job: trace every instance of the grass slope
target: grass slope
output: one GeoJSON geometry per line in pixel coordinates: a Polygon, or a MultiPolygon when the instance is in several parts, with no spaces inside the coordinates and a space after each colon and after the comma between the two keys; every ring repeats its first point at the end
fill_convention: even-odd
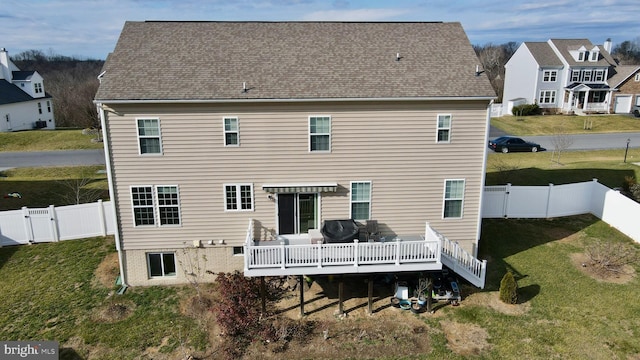
{"type": "Polygon", "coordinates": [[[206,333],[197,326],[193,320],[180,314],[178,305],[180,292],[189,290],[176,287],[154,287],[131,290],[122,296],[111,296],[114,289],[103,286],[96,279],[94,272],[105,256],[113,251],[113,237],[68,241],[56,243],[0,248],[0,270],[3,281],[3,290],[0,294],[0,340],[54,340],[60,343],[61,359],[93,358],[108,359],[130,359],[137,358],[150,347],[157,347],[156,352],[161,354],[174,352],[182,345],[203,349],[206,345],[206,333]],[[125,319],[115,322],[107,322],[99,316],[100,310],[114,303],[125,303],[134,309],[133,314],[125,319]]]}
{"type": "Polygon", "coordinates": [[[104,144],[100,142],[96,143],[90,142],[94,135],[83,135],[81,130],[36,130],[32,131],[10,132],[4,132],[0,133],[0,151],[37,151],[60,150],[95,149],[102,149],[104,144]]]}
{"type": "Polygon", "coordinates": [[[545,115],[543,116],[528,116],[524,117],[506,116],[491,119],[491,125],[500,129],[510,134],[523,136],[532,135],[552,135],[556,133],[578,134],[599,133],[626,132],[640,132],[640,119],[629,115],[601,115],[579,116],[555,115],[545,115]]]}

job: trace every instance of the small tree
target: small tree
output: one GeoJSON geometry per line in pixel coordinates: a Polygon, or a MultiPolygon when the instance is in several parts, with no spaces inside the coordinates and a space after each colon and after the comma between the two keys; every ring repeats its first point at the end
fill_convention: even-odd
{"type": "Polygon", "coordinates": [[[503,277],[500,284],[499,295],[501,301],[508,304],[516,304],[518,296],[517,293],[518,286],[516,281],[511,271],[508,271],[503,277]]]}
{"type": "Polygon", "coordinates": [[[551,157],[551,161],[554,162],[554,154],[555,156],[555,161],[557,164],[561,164],[560,161],[561,154],[566,150],[573,144],[573,140],[571,136],[565,132],[562,127],[558,127],[554,129],[554,133],[551,141],[554,147],[551,157]]]}

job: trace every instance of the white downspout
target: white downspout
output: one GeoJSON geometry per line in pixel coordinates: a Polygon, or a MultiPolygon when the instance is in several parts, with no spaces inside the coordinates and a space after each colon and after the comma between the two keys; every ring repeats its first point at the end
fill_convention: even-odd
{"type": "Polygon", "coordinates": [[[116,249],[118,253],[119,267],[121,281],[123,287],[128,287],[126,280],[126,274],[124,268],[122,247],[121,246],[120,231],[117,213],[118,213],[117,198],[115,191],[109,145],[109,140],[106,123],[106,117],[105,112],[101,103],[96,103],[101,122],[103,141],[103,145],[108,182],[109,189],[113,211],[112,211],[115,230],[114,234],[116,249]]]}

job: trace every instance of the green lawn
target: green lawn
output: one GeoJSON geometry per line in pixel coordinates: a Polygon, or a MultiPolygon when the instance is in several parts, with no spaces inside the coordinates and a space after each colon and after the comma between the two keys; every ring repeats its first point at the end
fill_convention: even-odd
{"type": "Polygon", "coordinates": [[[640,162],[640,148],[630,148],[627,155],[627,163],[623,162],[624,158],[624,150],[580,151],[562,152],[559,163],[551,161],[552,151],[532,153],[512,153],[506,154],[490,152],[487,161],[486,185],[494,185],[510,183],[514,185],[535,185],[562,184],[587,181],[597,178],[599,182],[611,188],[621,187],[626,175],[640,180],[640,167],[632,162],[640,162]]]}
{"type": "Polygon", "coordinates": [[[540,135],[551,135],[559,133],[576,134],[599,133],[624,132],[640,132],[640,118],[636,118],[630,115],[601,115],[579,116],[557,115],[546,115],[542,116],[527,116],[523,117],[511,116],[505,116],[491,119],[491,125],[513,135],[525,136],[540,135]]]}
{"type": "Polygon", "coordinates": [[[76,204],[76,190],[80,187],[80,196],[84,202],[92,202],[98,199],[109,200],[107,177],[104,171],[104,166],[74,166],[72,167],[47,167],[10,169],[0,173],[0,211],[18,209],[23,206],[32,207],[47,207],[51,205],[61,206],[76,204]],[[20,194],[21,198],[6,196],[14,193],[20,194]]]}
{"type": "Polygon", "coordinates": [[[92,142],[91,139],[97,137],[94,135],[83,135],[81,130],[36,130],[32,131],[10,132],[0,132],[0,151],[37,151],[60,150],[93,149],[103,149],[103,142],[92,142]]]}
{"type": "Polygon", "coordinates": [[[130,359],[139,358],[147,348],[155,347],[158,353],[171,353],[183,345],[203,350],[206,346],[206,332],[197,325],[195,320],[180,314],[179,302],[189,289],[182,287],[154,287],[130,289],[122,296],[112,295],[116,287],[106,287],[96,280],[95,271],[107,254],[114,252],[113,237],[63,241],[65,242],[0,248],[0,269],[2,276],[2,290],[0,294],[0,340],[52,340],[60,342],[61,354],[60,359],[130,359]],[[100,313],[111,304],[125,304],[134,310],[130,316],[120,321],[107,321],[100,313]]]}

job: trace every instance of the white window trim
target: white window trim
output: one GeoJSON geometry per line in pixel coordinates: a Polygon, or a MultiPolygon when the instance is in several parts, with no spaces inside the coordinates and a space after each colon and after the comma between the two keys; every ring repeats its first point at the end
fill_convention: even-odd
{"type": "Polygon", "coordinates": [[[307,128],[308,132],[308,152],[313,153],[330,153],[332,150],[332,117],[329,115],[310,115],[308,118],[307,128]],[[311,118],[329,118],[329,133],[311,133],[311,118]],[[311,150],[311,140],[312,136],[326,136],[327,134],[329,137],[329,150],[311,150]]]}
{"type": "Polygon", "coordinates": [[[149,279],[171,278],[177,277],[178,268],[178,263],[175,252],[147,252],[146,256],[148,275],[149,279]],[[151,266],[150,255],[160,255],[161,264],[161,268],[163,275],[157,276],[152,276],[151,271],[151,266]],[[166,254],[173,255],[174,259],[175,273],[171,274],[164,274],[164,255],[168,255],[166,254]]]}
{"type": "Polygon", "coordinates": [[[594,71],[593,81],[597,81],[601,82],[604,81],[605,77],[605,71],[602,69],[598,69],[594,71]]]}
{"type": "Polygon", "coordinates": [[[371,219],[372,207],[372,191],[373,193],[372,181],[368,180],[363,181],[351,181],[349,189],[349,205],[350,219],[354,219],[353,212],[353,203],[369,203],[369,209],[367,219],[355,219],[356,220],[367,220],[371,219]],[[352,195],[353,188],[353,184],[361,184],[364,183],[369,183],[369,197],[367,201],[359,200],[361,201],[354,201],[352,195]]]}
{"type": "Polygon", "coordinates": [[[557,100],[556,96],[557,94],[556,90],[540,90],[538,101],[539,104],[545,104],[547,105],[552,104],[556,104],[556,100],[557,100]],[[549,102],[543,101],[547,96],[546,95],[547,91],[549,94],[549,102]]]}
{"type": "Polygon", "coordinates": [[[640,73],[636,73],[638,74],[635,74],[635,76],[634,80],[637,82],[639,82],[640,80],[640,73]]]}
{"type": "Polygon", "coordinates": [[[253,183],[228,183],[223,184],[224,212],[251,212],[255,211],[255,202],[254,187],[253,183]],[[242,209],[242,204],[241,187],[244,186],[250,186],[251,192],[251,209],[242,209]],[[235,187],[236,195],[236,209],[229,209],[227,201],[227,186],[231,186],[235,187]]]}
{"type": "Polygon", "coordinates": [[[156,198],[154,192],[156,188],[152,185],[131,185],[129,190],[132,212],[132,223],[134,227],[144,227],[148,228],[157,226],[156,211],[156,198]],[[133,188],[144,188],[146,187],[151,188],[151,197],[153,202],[151,206],[153,214],[153,218],[154,222],[153,224],[142,224],[140,225],[136,224],[135,213],[135,208],[146,208],[150,206],[135,206],[133,196],[133,188]]]}
{"type": "Polygon", "coordinates": [[[579,82],[580,80],[581,71],[576,69],[573,69],[571,73],[571,81],[574,82],[579,82]]]}
{"type": "Polygon", "coordinates": [[[239,120],[237,116],[227,116],[223,117],[223,138],[224,146],[227,147],[239,147],[240,145],[240,137],[239,120]],[[226,135],[229,133],[235,133],[237,136],[237,144],[227,144],[226,139],[226,135]],[[226,128],[226,120],[229,119],[235,120],[236,124],[236,130],[234,131],[227,131],[226,128]]]}
{"type": "Polygon", "coordinates": [[[452,114],[446,113],[448,114],[437,114],[436,121],[436,143],[451,143],[452,127],[453,118],[452,114]],[[448,116],[449,118],[449,126],[447,127],[440,127],[440,117],[443,116],[448,116]],[[442,140],[442,141],[438,139],[438,135],[440,130],[447,130],[448,132],[447,140],[442,140]]]}
{"type": "Polygon", "coordinates": [[[583,71],[582,81],[587,82],[591,82],[593,78],[593,70],[589,69],[587,69],[583,71]]]}
{"type": "Polygon", "coordinates": [[[157,221],[157,227],[178,227],[182,226],[181,209],[180,193],[178,185],[166,185],[156,185],[154,188],[155,196],[154,200],[155,202],[155,208],[154,212],[156,213],[157,221]],[[160,187],[175,187],[176,191],[177,199],[177,205],[171,205],[169,206],[165,205],[161,206],[160,204],[158,188],[160,187]],[[160,207],[175,207],[177,206],[178,210],[178,218],[179,224],[162,224],[161,221],[160,207]]]}
{"type": "Polygon", "coordinates": [[[599,55],[599,51],[593,51],[590,53],[590,57],[589,61],[594,62],[596,62],[598,59],[599,55]]]}
{"type": "Polygon", "coordinates": [[[441,215],[443,220],[456,219],[462,219],[464,216],[464,207],[466,187],[466,179],[462,178],[446,179],[445,178],[443,186],[443,193],[442,210],[441,215]],[[461,198],[454,198],[446,199],[446,188],[447,182],[452,181],[463,181],[463,190],[461,198]],[[445,205],[447,200],[461,200],[461,212],[459,217],[445,217],[445,205]]]}
{"type": "Polygon", "coordinates": [[[556,70],[544,70],[543,75],[543,82],[556,82],[557,80],[558,71],[556,70]],[[548,78],[548,80],[545,80],[545,78],[548,78]]]}
{"type": "Polygon", "coordinates": [[[163,155],[163,147],[161,127],[160,120],[158,117],[141,117],[135,119],[135,127],[137,139],[138,150],[138,154],[142,156],[159,156],[163,155]],[[140,136],[139,132],[138,121],[140,120],[157,120],[158,126],[158,135],[156,136],[140,136]],[[159,145],[160,151],[157,153],[141,153],[140,138],[157,138],[159,139],[159,145]]]}

